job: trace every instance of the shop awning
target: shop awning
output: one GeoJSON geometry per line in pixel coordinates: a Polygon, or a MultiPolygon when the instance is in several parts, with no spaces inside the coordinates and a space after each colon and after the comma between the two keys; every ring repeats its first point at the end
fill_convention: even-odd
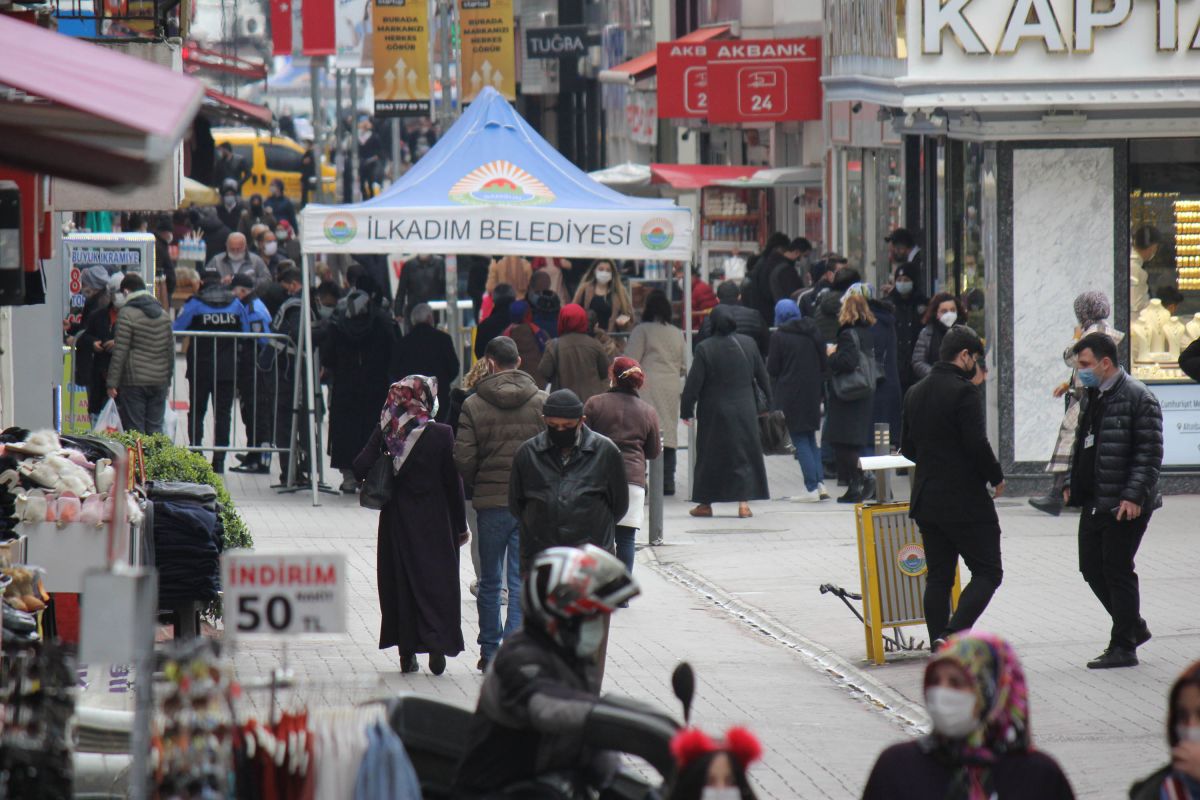
{"type": "Polygon", "coordinates": [[[655,164],[651,164],[651,183],[666,184],[675,189],[687,191],[700,189],[727,181],[750,177],[760,170],[760,167],[745,166],[655,164]]]}
{"type": "Polygon", "coordinates": [[[230,122],[268,129],[272,127],[273,115],[270,109],[265,106],[243,100],[217,92],[210,88],[205,91],[202,112],[205,116],[220,122],[230,122]]]}
{"type": "Polygon", "coordinates": [[[715,181],[715,185],[739,188],[771,188],[793,186],[805,186],[820,185],[823,180],[823,171],[822,167],[785,167],[762,169],[757,170],[750,176],[715,181]]]}
{"type": "Polygon", "coordinates": [[[266,79],[268,72],[267,65],[260,60],[251,60],[200,47],[194,42],[189,42],[184,46],[182,54],[185,71],[190,74],[201,71],[231,75],[243,79],[253,81],[266,79]]]}
{"type": "Polygon", "coordinates": [[[19,90],[0,101],[0,160],[36,172],[82,180],[101,186],[133,185],[146,181],[160,162],[170,159],[200,107],[204,87],[200,82],[170,69],[0,15],[0,85],[19,90]]]}
{"type": "MultiPolygon", "coordinates": [[[[626,85],[632,85],[638,81],[647,79],[655,75],[657,64],[657,48],[609,69],[601,71],[598,76],[599,82],[626,85]]],[[[703,42],[722,37],[730,32],[731,25],[719,25],[700,28],[674,40],[678,43],[694,43],[703,42]]]]}

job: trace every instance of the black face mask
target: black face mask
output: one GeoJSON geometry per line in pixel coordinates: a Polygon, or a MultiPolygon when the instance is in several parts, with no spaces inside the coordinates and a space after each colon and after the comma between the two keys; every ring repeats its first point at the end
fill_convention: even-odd
{"type": "Polygon", "coordinates": [[[547,427],[547,432],[549,440],[553,446],[563,449],[574,447],[578,437],[578,428],[571,428],[562,430],[552,427],[547,427]]]}

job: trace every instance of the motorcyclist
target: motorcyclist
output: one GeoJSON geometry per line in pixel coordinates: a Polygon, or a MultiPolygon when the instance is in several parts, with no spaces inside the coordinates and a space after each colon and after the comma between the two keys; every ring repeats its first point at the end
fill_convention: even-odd
{"type": "Polygon", "coordinates": [[[641,591],[618,558],[591,544],[580,547],[552,547],[536,555],[522,588],[524,628],[505,640],[487,670],[468,741],[466,754],[459,768],[454,797],[477,798],[572,796],[585,785],[597,785],[597,774],[613,766],[610,759],[584,746],[583,731],[593,709],[601,703],[596,658],[614,609],[641,591]]]}

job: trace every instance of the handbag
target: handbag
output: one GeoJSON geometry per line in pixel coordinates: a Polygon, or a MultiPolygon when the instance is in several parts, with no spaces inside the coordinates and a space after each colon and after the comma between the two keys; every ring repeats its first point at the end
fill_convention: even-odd
{"type": "Polygon", "coordinates": [[[785,455],[794,456],[796,452],[783,412],[778,410],[770,410],[765,392],[753,375],[753,368],[740,342],[735,342],[743,358],[752,370],[752,385],[754,390],[761,447],[764,455],[785,455]]]}
{"type": "Polygon", "coordinates": [[[381,510],[391,498],[393,489],[393,458],[385,451],[381,451],[379,456],[368,472],[359,492],[359,503],[361,507],[373,510],[381,510]]]}
{"type": "Polygon", "coordinates": [[[850,402],[865,399],[874,392],[878,379],[878,368],[874,357],[866,354],[862,346],[858,330],[850,330],[858,347],[858,363],[853,371],[842,373],[836,373],[832,376],[831,386],[834,395],[839,401],[850,402]]]}

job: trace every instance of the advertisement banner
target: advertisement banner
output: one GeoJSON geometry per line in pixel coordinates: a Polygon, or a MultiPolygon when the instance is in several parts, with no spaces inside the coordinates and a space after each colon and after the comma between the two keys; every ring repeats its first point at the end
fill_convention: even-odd
{"type": "Polygon", "coordinates": [[[64,347],[63,372],[60,393],[60,432],[66,434],[87,434],[92,432],[92,423],[90,418],[87,387],[75,384],[74,379],[75,351],[73,347],[64,347]]]}
{"type": "Polygon", "coordinates": [[[341,69],[351,69],[372,65],[370,46],[371,40],[371,0],[336,0],[336,48],[335,67],[341,69]]]}
{"type": "Polygon", "coordinates": [[[573,257],[690,260],[692,252],[692,224],[690,212],[682,208],[618,211],[598,211],[529,204],[522,207],[467,203],[460,206],[399,209],[332,208],[313,224],[304,224],[303,248],[310,252],[382,253],[401,252],[408,254],[453,252],[461,254],[547,256],[560,256],[570,253],[573,257]]]}
{"type": "Polygon", "coordinates": [[[266,636],[289,637],[315,635],[345,634],[347,627],[346,557],[341,553],[278,553],[267,555],[234,549],[221,557],[222,587],[224,592],[226,636],[266,636]]]}
{"type": "Polygon", "coordinates": [[[472,102],[485,86],[492,86],[505,98],[511,101],[516,99],[516,74],[513,0],[457,0],[461,33],[461,61],[460,84],[461,99],[464,104],[472,102]]]}
{"type": "Polygon", "coordinates": [[[715,49],[718,43],[663,42],[657,45],[658,117],[665,119],[704,118],[708,115],[709,97],[708,53],[715,49]]]}
{"type": "Polygon", "coordinates": [[[374,10],[372,41],[374,72],[373,82],[375,115],[381,117],[410,116],[428,116],[430,111],[431,86],[429,68],[429,45],[431,33],[429,26],[429,6],[427,0],[373,0],[374,10]]]}
{"type": "Polygon", "coordinates": [[[115,234],[71,234],[63,238],[68,307],[65,311],[65,317],[71,325],[82,324],[82,310],[86,299],[83,293],[82,272],[90,267],[101,266],[111,274],[119,272],[140,274],[149,286],[153,287],[155,274],[154,247],[154,235],[149,233],[119,233],[115,234]]]}
{"type": "Polygon", "coordinates": [[[822,116],[821,65],[821,45],[819,37],[802,39],[725,41],[708,44],[707,80],[713,89],[707,115],[710,123],[746,123],[819,120],[822,116]]]}

